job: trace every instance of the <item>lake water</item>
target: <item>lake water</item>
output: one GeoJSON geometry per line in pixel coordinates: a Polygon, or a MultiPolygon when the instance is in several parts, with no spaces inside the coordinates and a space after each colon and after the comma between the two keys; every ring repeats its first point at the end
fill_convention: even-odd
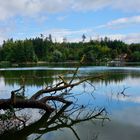
{"type": "MultiPolygon", "coordinates": [[[[77,104],[80,106],[86,106],[90,108],[100,108],[104,107],[108,111],[107,115],[110,119],[110,121],[105,121],[103,126],[101,121],[96,121],[90,120],[76,124],[73,127],[78,137],[72,132],[72,130],[65,126],[61,128],[49,131],[45,131],[40,135],[36,132],[30,133],[22,138],[31,140],[41,136],[37,139],[44,140],[74,140],[78,139],[85,140],[94,140],[92,139],[101,140],[138,140],[140,137],[140,75],[140,66],[132,67],[118,67],[96,66],[85,66],[80,68],[78,74],[79,78],[87,76],[93,76],[102,75],[102,79],[93,79],[88,83],[84,83],[78,86],[73,88],[71,92],[76,95],[76,98],[78,98],[77,104]],[[124,90],[125,96],[120,93],[124,90]]],[[[28,98],[38,90],[51,85],[57,83],[58,79],[58,75],[63,74],[65,79],[69,81],[72,75],[72,71],[76,68],[73,66],[68,67],[63,67],[43,66],[33,67],[9,68],[0,68],[0,98],[6,98],[10,97],[11,91],[20,87],[21,81],[21,77],[25,77],[25,93],[28,98]]],[[[69,100],[75,101],[76,99],[70,97],[69,100]]],[[[31,113],[35,115],[34,111],[31,113]]],[[[78,77],[74,80],[77,81],[78,77]]]]}

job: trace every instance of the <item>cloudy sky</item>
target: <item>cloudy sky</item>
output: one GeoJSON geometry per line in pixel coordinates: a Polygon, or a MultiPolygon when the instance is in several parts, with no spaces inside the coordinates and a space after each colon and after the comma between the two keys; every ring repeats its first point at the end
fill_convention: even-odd
{"type": "Polygon", "coordinates": [[[136,42],[140,42],[140,0],[0,0],[0,44],[6,39],[10,38],[19,39],[31,38],[33,37],[40,36],[40,34],[44,34],[44,36],[48,36],[48,34],[52,34],[52,37],[58,41],[62,41],[62,37],[66,37],[68,41],[77,41],[81,40],[82,33],[87,36],[87,40],[91,38],[96,39],[102,37],[107,36],[113,39],[120,39],[128,43],[136,42]]]}

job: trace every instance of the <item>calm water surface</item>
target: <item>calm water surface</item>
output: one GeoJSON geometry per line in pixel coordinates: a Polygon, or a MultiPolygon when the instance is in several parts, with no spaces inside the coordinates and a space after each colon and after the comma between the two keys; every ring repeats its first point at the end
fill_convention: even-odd
{"type": "MultiPolygon", "coordinates": [[[[140,78],[140,66],[134,67],[117,67],[95,66],[86,66],[80,68],[78,73],[79,77],[88,76],[96,76],[97,74],[101,74],[105,77],[102,79],[95,79],[91,81],[92,86],[88,83],[82,84],[74,88],[71,92],[78,94],[84,93],[78,97],[78,105],[88,105],[93,108],[96,107],[105,107],[108,112],[108,116],[111,121],[106,121],[102,127],[101,121],[95,121],[94,125],[90,120],[83,123],[83,122],[76,125],[74,127],[81,140],[91,140],[95,139],[100,140],[136,140],[140,139],[140,78]],[[124,88],[126,89],[124,92],[126,96],[119,94],[124,88]],[[93,85],[95,89],[92,87],[93,85]]],[[[38,90],[41,89],[47,85],[51,85],[55,84],[58,80],[58,75],[63,74],[66,79],[69,81],[72,75],[71,73],[76,67],[53,67],[41,66],[39,67],[33,67],[11,68],[0,68],[0,98],[5,98],[10,97],[10,92],[14,89],[19,88],[21,83],[21,77],[25,77],[26,81],[25,88],[25,93],[29,98],[33,94],[38,90]]],[[[40,136],[40,140],[75,140],[76,138],[72,131],[67,128],[61,128],[63,129],[54,130],[50,132],[46,132],[40,136]]],[[[27,137],[27,139],[31,140],[36,138],[37,134],[32,134],[27,137]]]]}

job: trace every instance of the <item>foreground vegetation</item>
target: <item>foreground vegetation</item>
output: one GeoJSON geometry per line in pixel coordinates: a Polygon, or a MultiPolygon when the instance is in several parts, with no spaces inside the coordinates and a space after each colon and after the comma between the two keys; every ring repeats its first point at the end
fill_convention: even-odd
{"type": "Polygon", "coordinates": [[[129,45],[119,40],[115,40],[113,41],[107,38],[101,39],[100,41],[94,40],[90,40],[89,42],[85,42],[84,39],[80,42],[76,43],[71,43],[66,41],[65,39],[63,43],[53,42],[51,36],[50,34],[50,36],[45,38],[41,36],[36,38],[23,40],[18,40],[14,41],[13,39],[10,39],[6,41],[5,40],[3,44],[0,48],[0,61],[8,61],[12,63],[34,62],[42,61],[51,62],[67,62],[80,60],[80,59],[84,54],[85,56],[85,61],[88,62],[105,62],[114,60],[117,61],[133,61],[137,62],[140,61],[140,44],[129,44],[129,45]]]}

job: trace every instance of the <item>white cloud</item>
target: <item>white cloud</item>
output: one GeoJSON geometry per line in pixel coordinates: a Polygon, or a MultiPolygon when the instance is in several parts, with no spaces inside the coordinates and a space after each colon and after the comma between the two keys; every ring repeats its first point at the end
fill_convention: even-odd
{"type": "Polygon", "coordinates": [[[140,43],[140,33],[133,33],[129,34],[111,34],[101,35],[101,37],[105,37],[106,36],[113,40],[118,39],[116,40],[121,40],[129,44],[132,43],[140,43]]]}
{"type": "Polygon", "coordinates": [[[82,11],[93,10],[93,11],[101,9],[107,7],[118,9],[131,12],[140,12],[140,0],[116,0],[118,1],[110,0],[76,0],[78,1],[72,0],[9,0],[0,0],[0,20],[4,20],[8,18],[13,17],[17,15],[24,16],[35,16],[38,14],[50,13],[63,11],[66,10],[77,10],[82,11]]]}
{"type": "Polygon", "coordinates": [[[140,7],[139,9],[140,5],[140,0],[117,0],[113,2],[112,3],[112,7],[115,8],[128,12],[140,12],[140,7]]]}
{"type": "MultiPolygon", "coordinates": [[[[28,36],[30,38],[31,37],[35,37],[41,35],[39,34],[43,34],[46,38],[50,33],[52,36],[53,41],[62,42],[64,37],[66,37],[69,42],[78,42],[82,40],[82,34],[85,34],[86,36],[86,41],[89,41],[90,39],[90,38],[95,40],[98,39],[106,37],[110,38],[111,40],[115,40],[115,39],[124,41],[125,42],[129,44],[132,43],[140,43],[140,33],[121,34],[97,34],[97,32],[93,31],[95,30],[91,28],[75,30],[59,28],[56,28],[52,29],[47,29],[46,31],[42,32],[36,32],[32,33],[32,36],[29,36],[26,33],[27,32],[22,32],[16,33],[18,37],[19,36],[23,38],[21,39],[24,39],[28,36]]],[[[11,28],[0,28],[0,44],[4,43],[3,42],[3,40],[5,40],[9,38],[9,32],[13,32],[11,28]]],[[[15,39],[19,39],[21,38],[13,38],[15,39]]]]}
{"type": "Polygon", "coordinates": [[[73,3],[73,7],[74,9],[83,10],[98,10],[106,7],[110,7],[110,8],[122,10],[128,12],[140,12],[140,0],[80,0],[78,1],[78,0],[74,2],[76,3],[73,3]]]}
{"type": "MultiPolygon", "coordinates": [[[[13,30],[13,26],[11,26],[9,22],[12,17],[12,21],[18,20],[14,17],[18,16],[24,17],[37,17],[39,23],[45,22],[49,13],[59,12],[67,10],[68,11],[72,10],[75,11],[79,10],[80,11],[86,11],[93,10],[93,11],[102,9],[106,7],[115,8],[126,11],[133,12],[140,12],[140,0],[116,0],[118,1],[110,0],[9,0],[0,0],[0,23],[4,22],[5,21],[7,22],[6,27],[7,25],[6,30],[5,32],[0,26],[0,43],[2,43],[2,41],[10,36],[9,34],[12,34],[13,30]],[[8,31],[7,32],[7,28],[12,28],[8,31]]],[[[75,30],[61,29],[49,29],[46,33],[51,33],[54,37],[55,38],[61,41],[63,37],[68,37],[68,40],[75,41],[80,41],[81,39],[81,35],[84,33],[88,35],[89,36],[93,36],[93,30],[87,29],[78,30],[74,31],[75,30]]],[[[101,26],[115,27],[119,25],[134,24],[140,24],[140,16],[135,16],[133,17],[126,17],[118,19],[111,21],[106,24],[101,26]]],[[[109,35],[109,37],[117,39],[120,39],[127,42],[127,43],[136,42],[140,42],[140,34],[137,34],[133,33],[135,34],[123,35],[109,35]]],[[[65,16],[60,16],[56,19],[59,20],[63,20],[67,17],[65,16]]],[[[27,33],[26,36],[28,36],[27,33]]],[[[35,34],[37,33],[32,33],[35,34]]]]}
{"type": "MultiPolygon", "coordinates": [[[[97,32],[95,35],[95,31],[92,28],[86,29],[73,30],[67,29],[58,28],[54,29],[50,29],[46,30],[43,34],[46,36],[48,36],[48,34],[51,34],[54,41],[55,41],[56,38],[57,42],[62,42],[64,37],[66,37],[69,42],[78,42],[82,40],[82,34],[85,34],[86,36],[86,41],[90,41],[88,40],[92,39],[94,40],[106,37],[110,38],[111,40],[115,40],[115,39],[124,41],[125,42],[129,44],[134,43],[140,43],[140,33],[136,33],[124,34],[104,34],[102,35],[98,34],[97,36],[97,32]]],[[[39,32],[38,34],[40,34],[39,32]]]]}
{"type": "Polygon", "coordinates": [[[67,8],[69,4],[69,2],[68,1],[60,0],[52,0],[54,1],[50,0],[18,0],[20,1],[16,0],[0,0],[0,13],[3,13],[1,14],[0,15],[0,20],[4,20],[8,18],[13,17],[17,15],[24,16],[36,16],[38,14],[43,13],[56,12],[61,11],[67,8]]]}
{"type": "Polygon", "coordinates": [[[127,25],[134,25],[132,24],[137,25],[135,24],[140,24],[140,16],[134,16],[130,17],[126,17],[113,20],[105,24],[97,26],[96,28],[106,28],[106,27],[110,28],[114,28],[123,27],[127,25]]]}
{"type": "Polygon", "coordinates": [[[57,39],[58,42],[62,42],[64,37],[65,37],[69,40],[67,41],[73,42],[77,42],[82,40],[82,34],[88,34],[86,35],[92,34],[93,30],[91,29],[81,29],[77,30],[63,29],[48,29],[47,31],[43,33],[46,37],[48,34],[51,34],[53,38],[53,40],[57,39]]]}
{"type": "Polygon", "coordinates": [[[73,7],[71,7],[75,10],[95,10],[93,11],[101,9],[109,5],[111,5],[109,4],[113,1],[111,0],[78,0],[80,1],[76,0],[78,1],[73,2],[73,7]]]}
{"type": "Polygon", "coordinates": [[[49,29],[47,30],[43,33],[46,37],[49,34],[51,34],[53,38],[53,40],[57,39],[58,42],[62,42],[64,37],[66,37],[69,42],[78,42],[82,40],[82,34],[85,34],[86,36],[86,41],[89,41],[90,39],[91,38],[97,40],[95,39],[105,38],[103,37],[108,37],[112,40],[118,39],[116,40],[121,40],[129,44],[132,43],[140,43],[140,33],[136,33],[124,34],[106,34],[102,35],[98,34],[100,35],[95,34],[95,33],[94,29],[90,28],[86,29],[73,30],[67,29],[61,29],[57,28],[55,29],[49,29]]]}

